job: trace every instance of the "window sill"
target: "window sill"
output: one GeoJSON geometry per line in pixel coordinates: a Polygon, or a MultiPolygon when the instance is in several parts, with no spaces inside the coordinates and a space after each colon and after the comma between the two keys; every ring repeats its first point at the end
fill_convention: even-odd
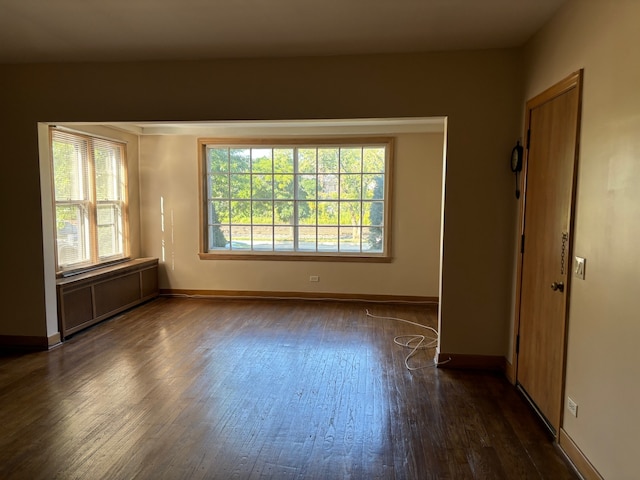
{"type": "Polygon", "coordinates": [[[198,253],[200,260],[245,260],[268,261],[298,261],[321,262],[349,262],[372,263],[391,263],[394,258],[382,254],[378,255],[369,255],[353,254],[355,255],[343,254],[337,255],[333,253],[322,254],[318,253],[306,254],[283,252],[284,253],[273,252],[268,254],[258,253],[233,253],[229,252],[221,253],[208,253],[198,253]]]}
{"type": "Polygon", "coordinates": [[[119,265],[120,264],[131,261],[131,257],[125,257],[112,260],[97,264],[89,265],[86,264],[82,267],[74,268],[76,269],[63,270],[56,273],[56,278],[63,279],[73,277],[78,275],[90,273],[95,271],[99,271],[106,268],[119,265]]]}
{"type": "Polygon", "coordinates": [[[118,276],[131,271],[135,271],[142,268],[149,268],[158,264],[158,259],[150,257],[146,258],[127,259],[120,261],[104,265],[80,272],[73,275],[56,279],[56,285],[68,285],[98,278],[107,279],[113,276],[118,276]]]}

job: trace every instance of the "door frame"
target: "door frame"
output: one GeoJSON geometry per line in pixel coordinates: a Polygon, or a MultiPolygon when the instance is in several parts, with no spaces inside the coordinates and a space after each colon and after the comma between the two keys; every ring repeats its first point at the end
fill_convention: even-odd
{"type": "Polygon", "coordinates": [[[523,265],[524,258],[523,251],[523,241],[526,218],[527,184],[529,153],[530,120],[532,110],[572,89],[577,87],[578,98],[576,132],[573,177],[571,192],[568,232],[569,236],[568,247],[569,269],[566,281],[563,312],[562,349],[561,356],[562,360],[561,371],[562,378],[560,408],[560,424],[555,426],[556,439],[563,422],[564,398],[566,375],[566,363],[567,337],[569,314],[569,304],[572,279],[575,208],[580,139],[582,108],[583,68],[569,75],[557,83],[526,102],[524,129],[525,134],[524,154],[520,187],[522,194],[518,211],[518,241],[516,266],[515,303],[513,323],[511,366],[508,373],[513,384],[517,384],[520,323],[523,265]]]}

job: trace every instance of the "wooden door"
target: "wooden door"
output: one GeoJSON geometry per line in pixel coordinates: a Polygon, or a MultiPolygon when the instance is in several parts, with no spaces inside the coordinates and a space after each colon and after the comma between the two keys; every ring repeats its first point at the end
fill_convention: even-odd
{"type": "Polygon", "coordinates": [[[553,431],[557,433],[560,426],[563,394],[567,302],[571,268],[571,235],[581,95],[581,71],[527,102],[528,145],[525,166],[525,193],[523,205],[523,245],[520,269],[520,289],[517,372],[517,382],[544,417],[553,431]]]}

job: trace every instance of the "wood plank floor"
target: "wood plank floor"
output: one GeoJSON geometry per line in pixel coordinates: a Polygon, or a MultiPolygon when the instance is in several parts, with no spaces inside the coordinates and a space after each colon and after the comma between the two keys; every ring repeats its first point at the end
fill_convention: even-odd
{"type": "MultiPolygon", "coordinates": [[[[0,478],[8,479],[398,479],[577,479],[558,453],[541,424],[514,388],[501,375],[430,368],[410,372],[403,365],[408,350],[392,343],[395,335],[423,333],[422,329],[393,320],[374,319],[365,315],[365,307],[377,315],[398,317],[435,327],[434,307],[297,301],[231,301],[177,298],[160,298],[75,336],[53,351],[18,355],[5,353],[0,358],[0,478]]],[[[432,364],[433,351],[423,351],[411,360],[413,366],[432,364]]]]}

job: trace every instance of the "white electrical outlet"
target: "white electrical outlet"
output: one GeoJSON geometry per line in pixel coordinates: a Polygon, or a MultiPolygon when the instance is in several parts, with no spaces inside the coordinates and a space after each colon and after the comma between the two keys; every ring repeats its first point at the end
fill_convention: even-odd
{"type": "Polygon", "coordinates": [[[575,417],[577,417],[577,412],[578,406],[576,402],[569,397],[567,397],[567,408],[571,414],[575,417]]]}
{"type": "Polygon", "coordinates": [[[309,281],[312,282],[318,282],[320,281],[320,277],[316,275],[312,275],[309,277],[309,281]]]}

